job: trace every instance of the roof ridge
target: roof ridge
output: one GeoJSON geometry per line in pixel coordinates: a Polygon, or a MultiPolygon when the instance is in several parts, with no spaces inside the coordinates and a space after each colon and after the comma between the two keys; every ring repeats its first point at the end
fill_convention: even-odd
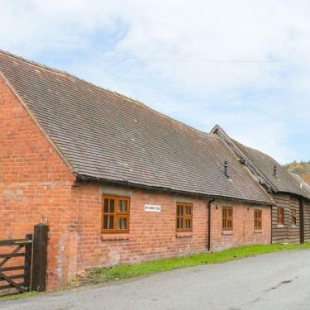
{"type": "Polygon", "coordinates": [[[60,70],[43,64],[32,60],[30,60],[18,55],[10,53],[10,52],[0,49],[0,53],[4,54],[8,56],[19,60],[29,64],[36,67],[58,74],[66,77],[70,77],[78,80],[92,86],[108,92],[115,93],[112,91],[104,88],[77,76],[66,71],[60,70]]]}
{"type": "Polygon", "coordinates": [[[176,119],[165,114],[152,108],[140,101],[127,96],[120,93],[116,91],[113,91],[107,90],[120,97],[128,101],[130,101],[136,104],[145,108],[163,118],[168,119],[168,120],[191,129],[199,133],[208,134],[209,134],[209,132],[200,130],[194,127],[176,119]]]}
{"type": "Polygon", "coordinates": [[[65,71],[60,70],[55,68],[50,67],[38,62],[24,58],[24,57],[14,54],[11,53],[7,51],[0,49],[0,53],[4,54],[8,56],[19,60],[27,63],[33,66],[36,66],[46,70],[52,71],[59,74],[62,74],[70,76],[77,78],[77,77],[65,71]]]}
{"type": "Polygon", "coordinates": [[[161,117],[179,125],[185,126],[185,127],[197,132],[205,134],[210,134],[206,131],[203,131],[176,119],[154,109],[148,106],[142,102],[138,100],[132,98],[126,95],[124,95],[116,91],[111,90],[95,84],[77,76],[66,71],[60,70],[43,64],[32,60],[29,60],[23,57],[9,52],[4,50],[0,49],[0,53],[1,53],[24,62],[36,67],[61,75],[65,77],[76,79],[95,88],[108,93],[113,94],[126,101],[131,102],[144,108],[156,114],[161,117]]]}

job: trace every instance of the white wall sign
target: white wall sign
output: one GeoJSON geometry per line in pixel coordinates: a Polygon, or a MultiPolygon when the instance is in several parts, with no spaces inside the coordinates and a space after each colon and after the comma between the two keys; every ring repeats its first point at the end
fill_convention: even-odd
{"type": "Polygon", "coordinates": [[[157,212],[161,212],[161,206],[157,205],[145,205],[145,211],[157,212]]]}

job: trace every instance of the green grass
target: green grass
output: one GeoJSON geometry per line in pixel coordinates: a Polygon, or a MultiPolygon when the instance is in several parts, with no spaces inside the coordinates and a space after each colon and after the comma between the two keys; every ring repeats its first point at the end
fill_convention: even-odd
{"type": "Polygon", "coordinates": [[[12,300],[19,299],[27,297],[32,297],[37,295],[40,293],[33,291],[29,292],[26,292],[21,294],[17,294],[6,296],[1,296],[0,294],[0,301],[8,300],[12,300]]]}
{"type": "Polygon", "coordinates": [[[204,253],[187,256],[168,259],[164,259],[136,264],[122,264],[111,267],[95,268],[89,270],[89,280],[93,282],[99,282],[118,279],[127,279],[139,276],[147,275],[159,272],[167,271],[179,268],[190,267],[206,264],[211,264],[220,263],[240,258],[257,255],[285,250],[293,250],[310,248],[310,243],[300,245],[286,244],[251,245],[210,253],[204,253]]]}

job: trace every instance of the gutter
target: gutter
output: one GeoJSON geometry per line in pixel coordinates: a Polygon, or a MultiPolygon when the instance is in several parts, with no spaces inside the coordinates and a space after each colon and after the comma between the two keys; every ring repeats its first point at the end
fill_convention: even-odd
{"type": "Polygon", "coordinates": [[[208,227],[207,231],[208,235],[207,240],[208,238],[207,245],[207,250],[210,251],[211,247],[211,202],[212,204],[215,200],[215,198],[212,198],[212,199],[208,201],[207,205],[208,211],[208,227]]]}

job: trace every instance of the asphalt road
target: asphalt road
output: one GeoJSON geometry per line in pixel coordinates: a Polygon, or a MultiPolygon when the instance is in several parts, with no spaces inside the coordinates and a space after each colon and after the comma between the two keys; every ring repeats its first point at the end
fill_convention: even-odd
{"type": "Polygon", "coordinates": [[[88,309],[95,310],[99,309],[136,310],[169,309],[188,310],[211,309],[239,310],[252,309],[290,310],[301,309],[306,310],[310,309],[310,250],[299,250],[297,251],[286,251],[247,258],[215,265],[207,265],[191,268],[181,269],[123,282],[124,281],[81,287],[73,290],[43,294],[35,297],[9,301],[0,301],[0,309],[11,310],[34,310],[55,309],[59,310],[76,309],[88,309]]]}

